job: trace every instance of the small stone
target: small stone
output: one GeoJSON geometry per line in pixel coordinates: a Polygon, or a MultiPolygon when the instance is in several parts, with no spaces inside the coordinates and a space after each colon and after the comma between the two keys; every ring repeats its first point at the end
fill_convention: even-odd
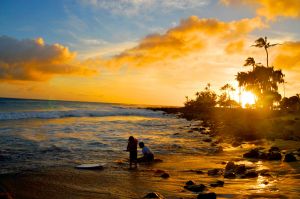
{"type": "Polygon", "coordinates": [[[281,153],[276,151],[273,151],[267,154],[267,159],[270,160],[281,160],[282,158],[282,157],[281,153]]]}
{"type": "Polygon", "coordinates": [[[205,142],[211,142],[213,140],[210,138],[206,138],[202,140],[205,142]]]}
{"type": "Polygon", "coordinates": [[[239,175],[241,175],[245,173],[246,172],[246,168],[244,164],[240,164],[242,165],[237,165],[235,169],[235,173],[239,175]]]}
{"type": "Polygon", "coordinates": [[[243,155],[244,158],[258,158],[259,156],[259,150],[257,149],[253,149],[251,150],[248,152],[247,152],[244,154],[243,155]]]}
{"type": "Polygon", "coordinates": [[[291,153],[287,154],[286,153],[284,160],[286,162],[293,162],[297,161],[296,157],[291,153]]]}
{"type": "Polygon", "coordinates": [[[171,176],[167,173],[164,173],[160,176],[163,178],[169,178],[171,176]]]}
{"type": "Polygon", "coordinates": [[[236,178],[236,176],[234,172],[227,172],[224,174],[224,178],[227,178],[232,179],[236,178]]]}
{"type": "Polygon", "coordinates": [[[227,163],[225,168],[225,172],[232,171],[234,171],[236,167],[236,166],[234,162],[231,161],[227,163]]]}
{"type": "Polygon", "coordinates": [[[166,172],[163,170],[157,169],[156,171],[155,169],[155,174],[161,174],[166,172]]]}
{"type": "Polygon", "coordinates": [[[269,149],[269,152],[275,152],[273,151],[279,152],[280,151],[279,147],[273,146],[269,149]]]}
{"type": "Polygon", "coordinates": [[[237,147],[241,145],[241,142],[237,141],[235,141],[231,144],[232,146],[233,147],[237,147]]]}
{"type": "Polygon", "coordinates": [[[194,185],[196,184],[192,181],[190,180],[185,183],[187,185],[194,185]]]}
{"type": "Polygon", "coordinates": [[[206,186],[202,184],[198,185],[190,185],[184,186],[184,188],[190,191],[195,192],[201,192],[205,190],[206,188],[206,186]]]}
{"type": "Polygon", "coordinates": [[[210,176],[214,176],[221,175],[222,174],[222,170],[220,169],[210,169],[212,170],[208,170],[208,175],[210,176]]]}
{"type": "Polygon", "coordinates": [[[150,192],[152,193],[148,193],[145,197],[144,195],[144,198],[154,198],[162,199],[166,198],[159,193],[157,192],[150,192]]]}
{"type": "Polygon", "coordinates": [[[245,174],[245,178],[254,178],[258,177],[258,173],[255,171],[247,171],[245,174]]]}
{"type": "Polygon", "coordinates": [[[200,170],[197,170],[196,173],[199,174],[204,174],[204,172],[200,170]]]}
{"type": "Polygon", "coordinates": [[[210,184],[211,187],[223,187],[224,183],[224,181],[218,180],[217,182],[213,183],[210,184]]]}
{"type": "Polygon", "coordinates": [[[199,193],[197,197],[197,199],[216,199],[217,197],[216,193],[212,192],[209,192],[205,193],[199,193]]]}

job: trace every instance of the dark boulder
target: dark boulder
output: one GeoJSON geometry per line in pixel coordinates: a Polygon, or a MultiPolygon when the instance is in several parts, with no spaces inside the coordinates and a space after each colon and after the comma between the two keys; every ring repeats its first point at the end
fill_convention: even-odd
{"type": "Polygon", "coordinates": [[[236,174],[234,172],[228,171],[230,172],[225,172],[224,177],[225,178],[233,179],[236,178],[236,174]]]}
{"type": "Polygon", "coordinates": [[[284,161],[287,162],[293,162],[297,161],[296,157],[291,153],[289,153],[285,155],[284,161]]]}
{"type": "Polygon", "coordinates": [[[211,187],[223,187],[224,185],[224,181],[218,180],[217,182],[213,183],[210,184],[211,187]]]}
{"type": "Polygon", "coordinates": [[[250,170],[251,171],[247,171],[244,176],[246,177],[244,178],[254,178],[258,177],[258,173],[256,171],[250,170]]]}
{"type": "Polygon", "coordinates": [[[197,197],[197,199],[216,199],[217,197],[216,193],[212,192],[209,192],[205,193],[199,193],[197,197]]]}
{"type": "Polygon", "coordinates": [[[195,185],[195,183],[191,180],[188,181],[184,184],[189,185],[195,185]]]}
{"type": "Polygon", "coordinates": [[[153,162],[156,163],[160,163],[164,161],[160,159],[159,159],[154,159],[153,162]]]}
{"type": "Polygon", "coordinates": [[[269,152],[275,152],[273,151],[279,152],[280,150],[278,147],[274,146],[272,146],[269,150],[269,152]]]}
{"type": "Polygon", "coordinates": [[[202,184],[198,185],[188,185],[184,186],[184,188],[190,191],[195,192],[203,192],[206,188],[206,186],[202,184]]]}
{"type": "Polygon", "coordinates": [[[246,166],[243,164],[239,165],[237,165],[235,169],[235,172],[237,175],[241,175],[245,173],[246,171],[246,166]]]}
{"type": "Polygon", "coordinates": [[[225,172],[234,171],[235,171],[236,167],[235,163],[231,161],[227,163],[225,167],[225,172]]]}
{"type": "Polygon", "coordinates": [[[206,138],[202,140],[205,142],[211,142],[213,140],[210,138],[206,138]]]}
{"type": "Polygon", "coordinates": [[[237,147],[241,146],[241,142],[239,141],[235,141],[231,143],[232,147],[237,147]]]}
{"type": "Polygon", "coordinates": [[[268,159],[268,153],[262,152],[260,150],[258,158],[261,159],[265,159],[263,160],[268,159]]]}
{"type": "Polygon", "coordinates": [[[144,198],[153,198],[164,199],[166,198],[159,193],[157,192],[150,192],[152,193],[148,193],[145,197],[144,195],[144,198]]]}
{"type": "Polygon", "coordinates": [[[244,158],[258,158],[259,156],[259,149],[254,149],[250,150],[249,152],[247,152],[244,154],[243,155],[244,158]]]}
{"type": "Polygon", "coordinates": [[[267,155],[267,159],[270,160],[281,160],[282,158],[282,156],[280,152],[276,151],[271,151],[273,152],[269,152],[267,155]]]}
{"type": "Polygon", "coordinates": [[[155,174],[162,174],[166,172],[163,170],[157,169],[156,171],[155,169],[155,174]]]}
{"type": "Polygon", "coordinates": [[[167,173],[164,173],[160,176],[163,178],[169,178],[171,176],[167,173]]]}
{"type": "Polygon", "coordinates": [[[217,176],[222,175],[223,170],[221,169],[210,169],[212,170],[208,170],[208,175],[211,176],[217,176]]]}
{"type": "Polygon", "coordinates": [[[204,174],[204,172],[200,170],[196,170],[196,173],[199,174],[204,174]]]}

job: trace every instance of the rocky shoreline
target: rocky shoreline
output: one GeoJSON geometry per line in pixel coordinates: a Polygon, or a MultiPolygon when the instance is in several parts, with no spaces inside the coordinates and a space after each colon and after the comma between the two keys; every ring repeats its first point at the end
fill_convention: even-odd
{"type": "MultiPolygon", "coordinates": [[[[202,155],[196,153],[172,154],[158,155],[155,163],[148,165],[140,165],[137,170],[128,170],[127,160],[121,160],[105,165],[101,171],[83,171],[72,168],[56,168],[48,170],[37,171],[5,176],[0,176],[1,197],[6,199],[17,198],[43,199],[56,198],[162,198],[178,199],[183,198],[189,199],[196,198],[200,199],[221,198],[295,198],[300,192],[295,184],[299,184],[300,169],[299,160],[300,155],[299,142],[293,141],[292,145],[289,141],[261,141],[255,140],[251,142],[244,141],[230,140],[219,135],[214,129],[210,121],[192,121],[190,125],[179,127],[181,131],[172,136],[187,136],[194,137],[197,142],[203,145],[206,153],[202,155]]],[[[169,113],[176,114],[179,109],[172,109],[169,113]]]]}

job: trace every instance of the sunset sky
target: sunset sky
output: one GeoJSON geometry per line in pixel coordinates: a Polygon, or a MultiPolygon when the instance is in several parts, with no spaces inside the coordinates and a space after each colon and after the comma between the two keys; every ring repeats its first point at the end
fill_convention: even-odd
{"type": "MultiPolygon", "coordinates": [[[[251,69],[243,66],[246,57],[254,57],[256,61],[266,64],[265,50],[251,47],[257,38],[267,36],[270,42],[282,44],[269,49],[270,63],[277,69],[282,69],[286,80],[286,97],[300,93],[300,0],[134,0],[0,0],[0,97],[6,97],[87,101],[131,103],[131,104],[182,105],[186,96],[194,97],[195,92],[203,89],[208,82],[217,92],[226,82],[236,86],[235,76],[237,72],[251,69]]],[[[278,89],[283,96],[283,85],[278,89]]]]}

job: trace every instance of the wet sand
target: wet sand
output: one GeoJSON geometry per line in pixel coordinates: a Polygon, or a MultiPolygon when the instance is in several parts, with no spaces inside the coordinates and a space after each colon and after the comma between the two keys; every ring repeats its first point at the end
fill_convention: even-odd
{"type": "MultiPolygon", "coordinates": [[[[299,198],[300,192],[300,161],[288,163],[281,161],[269,161],[251,160],[242,158],[242,154],[246,151],[256,146],[246,143],[239,147],[234,147],[224,144],[224,152],[215,154],[199,155],[188,154],[158,155],[157,158],[163,159],[163,162],[149,165],[139,165],[138,170],[129,170],[126,160],[122,160],[106,164],[103,170],[90,171],[88,170],[80,170],[70,167],[57,167],[40,170],[22,172],[17,174],[5,175],[0,176],[0,183],[13,198],[31,199],[70,198],[78,199],[83,198],[141,198],[150,192],[158,192],[167,198],[196,198],[197,194],[183,188],[186,181],[192,180],[198,184],[203,184],[207,186],[208,190],[216,193],[218,198],[299,198]],[[224,169],[225,165],[227,161],[233,161],[238,164],[244,164],[257,170],[267,169],[270,176],[264,176],[260,175],[256,178],[234,179],[228,179],[221,176],[209,176],[206,171],[216,168],[224,169]],[[224,187],[210,187],[210,184],[217,180],[221,180],[225,182],[224,187]],[[166,172],[171,176],[166,179],[162,178],[160,169],[166,172]]],[[[260,145],[266,148],[275,144],[284,150],[289,151],[294,150],[299,146],[299,142],[277,140],[274,144],[267,141],[260,145]]]]}

